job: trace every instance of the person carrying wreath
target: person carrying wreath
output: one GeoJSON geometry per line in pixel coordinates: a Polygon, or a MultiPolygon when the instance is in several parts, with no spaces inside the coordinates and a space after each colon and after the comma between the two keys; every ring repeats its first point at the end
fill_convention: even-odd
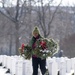
{"type": "MultiPolygon", "coordinates": [[[[42,59],[36,56],[37,55],[32,55],[32,65],[33,71],[33,75],[38,75],[38,68],[40,65],[40,68],[42,75],[45,75],[46,71],[46,59],[42,59]]],[[[30,41],[30,45],[34,51],[35,47],[36,49],[36,42],[39,38],[43,38],[42,37],[40,34],[38,26],[37,28],[36,26],[32,32],[32,37],[30,41]]]]}

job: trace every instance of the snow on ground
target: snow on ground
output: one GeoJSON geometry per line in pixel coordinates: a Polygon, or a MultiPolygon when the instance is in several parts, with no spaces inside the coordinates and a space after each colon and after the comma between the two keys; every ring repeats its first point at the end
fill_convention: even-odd
{"type": "Polygon", "coordinates": [[[12,75],[8,73],[5,72],[8,70],[2,67],[0,67],[0,75],[12,75]]]}

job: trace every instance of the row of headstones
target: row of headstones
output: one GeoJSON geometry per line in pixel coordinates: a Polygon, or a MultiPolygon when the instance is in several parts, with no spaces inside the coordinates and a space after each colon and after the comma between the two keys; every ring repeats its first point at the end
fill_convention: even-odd
{"type": "Polygon", "coordinates": [[[50,75],[75,75],[75,58],[69,58],[65,57],[57,58],[53,57],[53,58],[47,60],[47,64],[49,72],[50,75]]]}
{"type": "MultiPolygon", "coordinates": [[[[0,63],[2,63],[3,67],[5,67],[9,69],[10,69],[10,71],[11,75],[32,75],[32,63],[31,59],[29,60],[25,60],[23,57],[19,56],[14,56],[0,55],[0,63]]],[[[66,57],[56,58],[57,57],[50,58],[50,56],[47,60],[47,66],[49,73],[49,75],[72,75],[74,73],[75,74],[74,72],[75,68],[75,58],[70,58],[70,59],[66,57]]],[[[38,75],[41,75],[41,73],[39,69],[38,75]]]]}
{"type": "Polygon", "coordinates": [[[31,61],[30,60],[26,60],[19,56],[13,56],[1,55],[0,58],[0,63],[2,63],[2,66],[5,67],[10,70],[11,75],[31,75],[32,71],[31,61]]]}

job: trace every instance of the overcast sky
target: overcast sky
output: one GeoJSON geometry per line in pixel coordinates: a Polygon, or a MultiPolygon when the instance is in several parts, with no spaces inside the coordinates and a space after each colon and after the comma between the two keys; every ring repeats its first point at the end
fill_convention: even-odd
{"type": "MultiPolygon", "coordinates": [[[[62,4],[60,5],[67,6],[70,5],[68,6],[75,4],[75,0],[62,0],[62,4]]],[[[7,0],[8,5],[12,5],[8,2],[13,2],[11,3],[15,5],[16,4],[16,0],[7,0]]],[[[60,2],[60,0],[53,0],[55,1],[54,4],[54,5],[58,5],[60,2]]],[[[43,0],[45,4],[46,3],[47,3],[48,0],[43,0]]],[[[0,1],[1,1],[2,0],[0,0],[0,1]]],[[[38,0],[36,0],[36,1],[37,1],[38,0]]],[[[1,4],[0,3],[0,5],[1,5],[1,4]]]]}
{"type": "MultiPolygon", "coordinates": [[[[69,6],[67,5],[71,5],[75,4],[75,0],[62,0],[62,5],[67,6],[65,5],[69,6]]],[[[57,3],[61,2],[59,1],[61,0],[56,0],[57,3]]]]}

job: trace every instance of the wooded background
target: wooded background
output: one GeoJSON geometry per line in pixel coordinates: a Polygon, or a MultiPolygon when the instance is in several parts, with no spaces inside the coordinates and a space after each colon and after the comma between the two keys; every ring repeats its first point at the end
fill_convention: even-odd
{"type": "Polygon", "coordinates": [[[49,0],[47,1],[49,2],[44,4],[44,0],[16,0],[16,5],[12,5],[14,4],[11,2],[8,3],[8,0],[4,0],[0,1],[0,3],[3,5],[0,8],[0,54],[14,55],[17,54],[18,56],[19,52],[18,54],[18,49],[21,45],[23,43],[27,44],[30,40],[32,36],[32,31],[34,27],[34,26],[38,26],[40,30],[41,35],[45,37],[46,38],[52,38],[58,42],[60,47],[61,48],[59,49],[64,51],[64,56],[73,57],[75,56],[75,5],[71,6],[61,6],[62,1],[60,1],[60,3],[56,6],[50,5],[52,4],[54,0],[49,0]]]}

